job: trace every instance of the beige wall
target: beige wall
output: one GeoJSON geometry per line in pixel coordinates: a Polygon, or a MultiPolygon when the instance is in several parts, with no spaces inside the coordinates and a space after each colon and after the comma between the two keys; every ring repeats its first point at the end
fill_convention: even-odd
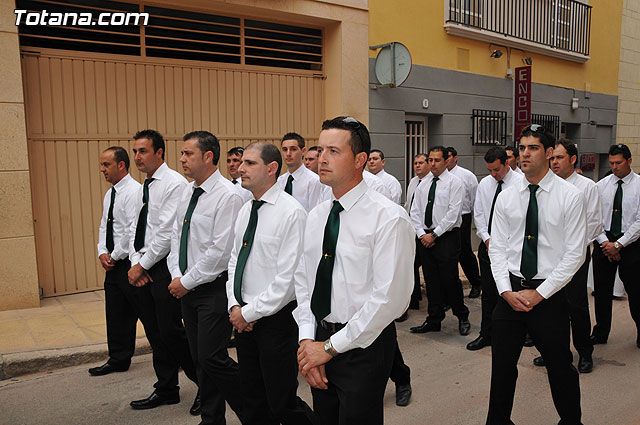
{"type": "Polygon", "coordinates": [[[35,307],[39,306],[39,298],[32,213],[25,121],[25,113],[17,29],[14,24],[15,20],[13,12],[15,5],[14,0],[0,0],[0,145],[2,149],[0,156],[0,310],[35,307]]]}
{"type": "Polygon", "coordinates": [[[624,0],[621,34],[618,91],[617,143],[623,143],[629,145],[632,155],[636,158],[633,164],[636,172],[640,171],[640,0],[624,0]]]}

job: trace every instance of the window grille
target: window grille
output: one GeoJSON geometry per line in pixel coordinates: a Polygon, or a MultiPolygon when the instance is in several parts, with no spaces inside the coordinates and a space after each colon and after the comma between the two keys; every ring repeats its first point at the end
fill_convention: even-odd
{"type": "Polygon", "coordinates": [[[405,147],[406,151],[405,178],[406,185],[414,175],[413,166],[413,160],[415,156],[420,153],[426,153],[427,151],[425,124],[424,120],[407,120],[405,123],[405,147]]]}
{"type": "Polygon", "coordinates": [[[558,139],[560,135],[560,117],[555,115],[532,114],[531,117],[532,118],[531,123],[541,125],[553,133],[556,139],[558,139]]]}
{"type": "Polygon", "coordinates": [[[502,146],[506,145],[507,133],[507,112],[501,111],[474,109],[472,116],[472,145],[483,145],[502,146]]]}

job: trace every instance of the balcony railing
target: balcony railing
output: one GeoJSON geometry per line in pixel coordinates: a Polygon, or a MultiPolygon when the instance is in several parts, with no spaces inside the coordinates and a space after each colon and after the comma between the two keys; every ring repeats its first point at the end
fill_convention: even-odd
{"type": "Polygon", "coordinates": [[[449,0],[449,18],[447,22],[531,42],[561,50],[589,56],[590,43],[591,6],[576,0],[449,0]]]}

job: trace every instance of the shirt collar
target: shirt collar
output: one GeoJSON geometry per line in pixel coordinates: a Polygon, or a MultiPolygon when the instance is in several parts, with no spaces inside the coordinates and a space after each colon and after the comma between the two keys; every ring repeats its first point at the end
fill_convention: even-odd
{"type": "Polygon", "coordinates": [[[618,180],[622,180],[626,186],[627,185],[628,185],[633,178],[635,173],[632,169],[629,174],[622,179],[620,179],[615,176],[614,184],[617,184],[618,180]]]}
{"type": "MultiPolygon", "coordinates": [[[[560,178],[553,173],[550,168],[543,178],[538,184],[541,190],[548,192],[552,186],[555,178],[560,178]]],[[[526,177],[522,179],[520,191],[528,190],[528,187],[530,184],[526,177]]]]}
{"type": "Polygon", "coordinates": [[[130,174],[127,174],[117,183],[114,185],[113,186],[114,189],[115,187],[116,193],[118,192],[132,180],[132,178],[130,174]]]}
{"type": "Polygon", "coordinates": [[[164,161],[161,165],[154,173],[151,177],[154,179],[158,180],[162,180],[164,176],[168,173],[169,169],[168,165],[164,161]]]}
{"type": "MultiPolygon", "coordinates": [[[[368,185],[366,183],[364,179],[361,182],[340,198],[338,200],[345,211],[349,211],[361,197],[365,194],[368,189],[368,185]]],[[[332,194],[332,198],[335,199],[335,198],[332,194]]]]}
{"type": "Polygon", "coordinates": [[[261,200],[267,203],[274,205],[276,202],[278,198],[283,191],[279,186],[278,184],[273,184],[260,198],[259,200],[261,200]]]}
{"type": "Polygon", "coordinates": [[[288,173],[294,176],[294,180],[299,179],[305,172],[306,168],[304,164],[302,164],[297,170],[292,173],[288,173]]]}
{"type": "Polygon", "coordinates": [[[199,187],[203,189],[206,193],[209,193],[214,187],[219,179],[223,178],[218,168],[216,171],[210,176],[199,186],[196,185],[195,182],[196,181],[192,182],[194,187],[199,187]]]}
{"type": "Polygon", "coordinates": [[[377,173],[379,174],[376,174],[377,177],[382,178],[387,174],[383,168],[382,170],[377,173]]]}
{"type": "MultiPolygon", "coordinates": [[[[439,175],[438,178],[441,181],[445,181],[451,176],[451,172],[447,169],[445,169],[444,172],[439,175]]],[[[430,172],[426,177],[431,177],[431,181],[432,180],[436,177],[430,172]]]]}

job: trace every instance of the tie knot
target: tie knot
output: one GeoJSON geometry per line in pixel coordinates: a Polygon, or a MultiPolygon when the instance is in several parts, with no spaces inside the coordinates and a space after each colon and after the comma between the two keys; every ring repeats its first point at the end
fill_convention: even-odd
{"type": "Polygon", "coordinates": [[[529,184],[528,187],[530,191],[531,194],[534,194],[537,190],[539,187],[539,185],[529,184]]]}
{"type": "Polygon", "coordinates": [[[266,201],[260,200],[253,200],[252,203],[252,209],[253,211],[257,211],[265,202],[266,201]]]}
{"type": "Polygon", "coordinates": [[[617,184],[619,185],[617,186],[620,186],[624,183],[622,179],[618,180],[617,184]]]}
{"type": "Polygon", "coordinates": [[[437,181],[439,180],[439,177],[434,177],[432,181],[436,182],[437,181]]]}
{"type": "Polygon", "coordinates": [[[235,184],[237,184],[237,179],[233,178],[235,179],[232,179],[232,183],[235,184]]]}
{"type": "Polygon", "coordinates": [[[294,180],[293,174],[292,176],[291,173],[288,177],[287,181],[290,182],[294,180]]]}
{"type": "Polygon", "coordinates": [[[112,195],[116,193],[116,189],[115,186],[113,186],[111,187],[112,193],[112,195]]]}
{"type": "Polygon", "coordinates": [[[344,209],[340,203],[336,199],[335,201],[334,199],[333,204],[330,214],[338,214],[342,211],[344,210],[344,209]]]}
{"type": "Polygon", "coordinates": [[[498,180],[498,185],[501,186],[505,183],[503,182],[505,181],[501,180],[499,182],[498,180]]]}
{"type": "Polygon", "coordinates": [[[144,186],[147,187],[148,187],[151,182],[154,181],[154,178],[146,178],[144,182],[144,186]]]}
{"type": "Polygon", "coordinates": [[[193,195],[191,195],[195,198],[197,198],[204,193],[204,190],[200,187],[196,187],[195,189],[194,187],[193,195]]]}

